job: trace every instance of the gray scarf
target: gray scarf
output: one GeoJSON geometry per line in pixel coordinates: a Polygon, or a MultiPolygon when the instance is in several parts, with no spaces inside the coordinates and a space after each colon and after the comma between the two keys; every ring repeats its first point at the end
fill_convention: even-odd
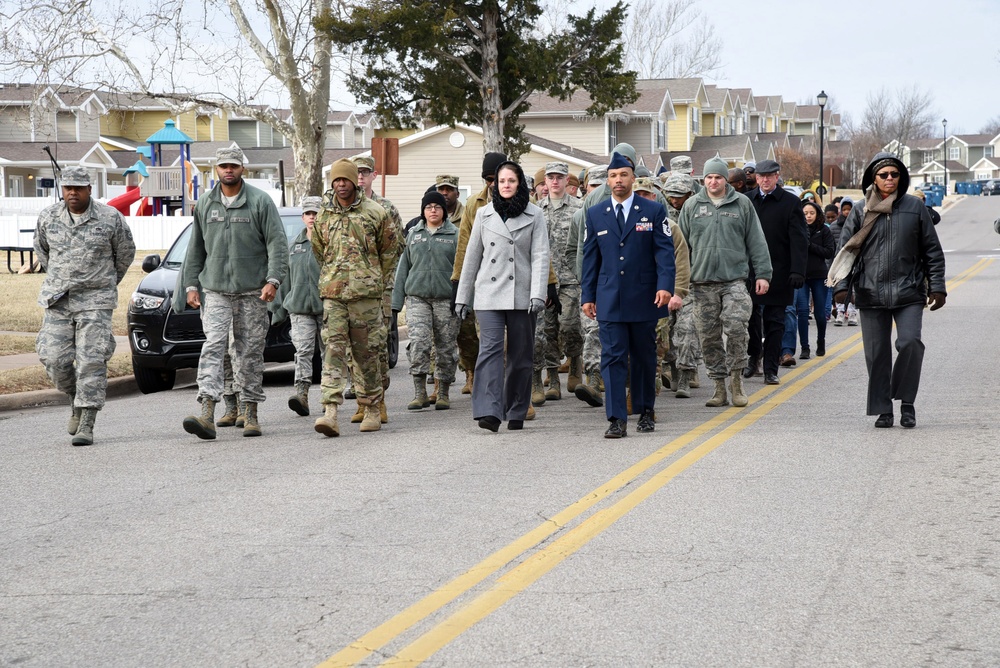
{"type": "Polygon", "coordinates": [[[891,213],[893,204],[897,197],[898,192],[893,193],[887,197],[883,198],[879,195],[876,187],[872,184],[866,196],[864,218],[861,226],[842,247],[832,262],[825,284],[829,287],[834,287],[841,281],[849,275],[864,243],[880,215],[891,213]]]}

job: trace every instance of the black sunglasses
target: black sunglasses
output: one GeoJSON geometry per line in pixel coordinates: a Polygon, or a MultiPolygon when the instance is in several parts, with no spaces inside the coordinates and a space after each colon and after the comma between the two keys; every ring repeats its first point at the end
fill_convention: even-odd
{"type": "Polygon", "coordinates": [[[893,171],[891,172],[887,172],[879,173],[875,175],[876,177],[884,180],[890,178],[894,179],[898,179],[901,173],[897,171],[893,171]]]}

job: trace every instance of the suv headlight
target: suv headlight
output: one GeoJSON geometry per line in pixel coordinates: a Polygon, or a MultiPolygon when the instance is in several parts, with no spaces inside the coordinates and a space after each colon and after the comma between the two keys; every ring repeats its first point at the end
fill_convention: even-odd
{"type": "Polygon", "coordinates": [[[134,292],[130,301],[130,309],[134,311],[151,311],[159,309],[166,297],[155,296],[146,294],[139,292],[134,292]]]}

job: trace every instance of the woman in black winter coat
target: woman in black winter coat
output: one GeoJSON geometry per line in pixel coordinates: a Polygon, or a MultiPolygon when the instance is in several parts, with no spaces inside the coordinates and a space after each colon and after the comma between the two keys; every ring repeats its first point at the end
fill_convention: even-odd
{"type": "Polygon", "coordinates": [[[916,426],[914,403],[918,388],[924,351],[921,335],[923,309],[929,304],[932,311],[945,306],[946,294],[944,253],[927,209],[919,199],[907,194],[909,176],[905,165],[893,154],[879,152],[866,169],[861,183],[867,199],[856,205],[845,223],[841,237],[841,249],[831,265],[828,284],[835,285],[835,300],[841,303],[852,287],[861,317],[864,350],[869,375],[867,413],[878,416],[875,427],[893,427],[893,400],[901,400],[901,427],[916,426]],[[895,321],[897,336],[894,348],[899,352],[894,363],[892,357],[892,329],[895,321]]]}
{"type": "Polygon", "coordinates": [[[835,244],[831,230],[826,224],[822,208],[814,202],[808,201],[803,204],[803,213],[807,223],[809,235],[808,244],[808,255],[804,287],[796,290],[795,301],[801,350],[800,359],[810,359],[809,327],[810,297],[813,304],[813,313],[816,324],[817,338],[815,352],[818,357],[825,356],[825,338],[828,310],[826,306],[829,289],[825,284],[827,273],[827,262],[835,256],[835,244]]]}

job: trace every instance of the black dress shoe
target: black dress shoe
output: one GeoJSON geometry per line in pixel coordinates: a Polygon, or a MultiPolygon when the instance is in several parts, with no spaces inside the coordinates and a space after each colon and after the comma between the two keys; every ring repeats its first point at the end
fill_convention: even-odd
{"type": "Polygon", "coordinates": [[[913,404],[909,404],[903,403],[901,406],[901,410],[900,425],[905,428],[912,428],[916,426],[915,410],[913,404]]]}
{"type": "Polygon", "coordinates": [[[753,377],[757,372],[758,374],[757,367],[758,361],[751,357],[748,361],[746,366],[743,371],[742,374],[744,378],[749,378],[753,377]]]}
{"type": "Polygon", "coordinates": [[[508,425],[508,430],[523,430],[523,420],[509,420],[508,425]]]}
{"type": "Polygon", "coordinates": [[[889,428],[893,427],[894,421],[894,417],[892,413],[886,413],[884,414],[880,414],[875,423],[875,428],[889,428]]]}
{"type": "Polygon", "coordinates": [[[479,419],[478,424],[480,428],[486,429],[495,433],[498,432],[501,421],[500,419],[494,416],[486,416],[479,419]]]}
{"type": "Polygon", "coordinates": [[[825,341],[818,341],[816,347],[816,357],[824,357],[826,353],[825,346],[825,341]]]}
{"type": "Polygon", "coordinates": [[[652,412],[646,412],[638,419],[637,431],[641,433],[654,431],[655,427],[655,420],[652,412]]]}
{"type": "Polygon", "coordinates": [[[765,380],[765,384],[770,385],[779,385],[780,381],[778,375],[773,373],[764,373],[765,380]]]}
{"type": "Polygon", "coordinates": [[[610,438],[615,439],[622,438],[627,436],[627,424],[625,420],[617,419],[612,419],[609,426],[604,435],[605,438],[610,438]]]}

